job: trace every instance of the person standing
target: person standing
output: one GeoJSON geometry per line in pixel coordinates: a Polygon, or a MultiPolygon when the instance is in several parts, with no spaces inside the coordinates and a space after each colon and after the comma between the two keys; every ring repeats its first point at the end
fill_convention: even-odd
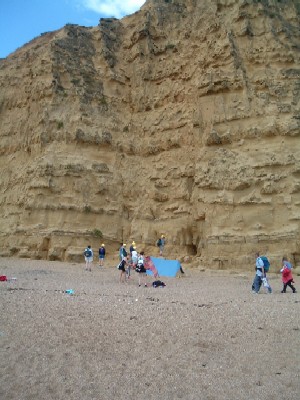
{"type": "Polygon", "coordinates": [[[139,254],[136,269],[136,271],[139,275],[138,282],[139,288],[142,284],[143,285],[146,287],[147,287],[146,276],[147,278],[146,271],[144,264],[144,253],[143,251],[139,254]]]}
{"type": "Polygon", "coordinates": [[[121,246],[119,250],[119,258],[121,262],[124,257],[127,257],[126,244],[127,243],[123,243],[122,245],[121,243],[121,246]]]}
{"type": "Polygon", "coordinates": [[[126,277],[126,270],[125,268],[127,264],[127,256],[125,256],[121,261],[118,266],[118,270],[120,271],[120,275],[119,282],[121,283],[125,283],[126,277]]]}
{"type": "Polygon", "coordinates": [[[85,270],[91,271],[91,267],[93,262],[93,251],[90,245],[88,245],[86,249],[85,247],[84,253],[85,261],[85,270]]]}
{"type": "Polygon", "coordinates": [[[101,247],[99,249],[99,266],[102,267],[103,267],[104,263],[105,255],[106,255],[105,244],[101,244],[101,247]]]}
{"type": "Polygon", "coordinates": [[[130,251],[129,249],[130,253],[131,257],[132,256],[132,252],[136,247],[135,241],[133,241],[130,247],[130,251]]]}
{"type": "Polygon", "coordinates": [[[159,255],[162,256],[163,256],[164,246],[165,248],[166,239],[164,235],[160,235],[162,236],[158,239],[157,244],[158,248],[159,246],[159,255]]]}
{"type": "Polygon", "coordinates": [[[136,247],[133,247],[132,251],[130,253],[130,259],[128,261],[128,267],[126,273],[127,271],[127,278],[130,279],[131,273],[131,266],[134,270],[135,269],[137,264],[138,258],[138,254],[136,250],[136,247]]]}
{"type": "Polygon", "coordinates": [[[135,270],[135,268],[138,262],[138,254],[135,247],[133,247],[133,249],[131,253],[131,260],[132,266],[135,270]]]}

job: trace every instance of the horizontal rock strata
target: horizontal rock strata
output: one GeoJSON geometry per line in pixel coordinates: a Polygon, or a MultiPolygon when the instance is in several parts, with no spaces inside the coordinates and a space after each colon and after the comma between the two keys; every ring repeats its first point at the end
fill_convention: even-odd
{"type": "Polygon", "coordinates": [[[0,163],[1,167],[0,210],[1,225],[0,248],[2,254],[38,258],[80,261],[83,247],[90,242],[95,249],[104,240],[110,253],[115,253],[120,242],[135,240],[139,248],[155,254],[155,240],[162,232],[167,236],[166,257],[192,256],[200,264],[213,268],[252,268],[254,251],[258,250],[268,254],[275,264],[284,253],[300,265],[300,102],[300,7],[296,1],[205,0],[148,0],[140,11],[123,19],[101,19],[98,26],[91,29],[71,24],[58,31],[43,34],[0,62],[0,163]]]}

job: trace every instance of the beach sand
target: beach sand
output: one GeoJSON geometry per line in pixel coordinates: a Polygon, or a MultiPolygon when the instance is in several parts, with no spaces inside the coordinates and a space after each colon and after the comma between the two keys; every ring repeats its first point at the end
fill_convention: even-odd
{"type": "Polygon", "coordinates": [[[104,269],[94,266],[92,272],[84,271],[84,264],[77,264],[8,258],[0,258],[0,275],[18,278],[14,281],[0,282],[1,323],[0,328],[0,398],[4,400],[52,400],[131,399],[240,400],[247,399],[298,400],[300,396],[300,278],[295,277],[297,293],[280,294],[282,286],[280,275],[269,274],[274,294],[252,294],[251,285],[254,274],[225,271],[198,271],[187,267],[183,278],[160,278],[168,285],[164,288],[138,287],[137,273],[133,272],[129,283],[120,284],[116,263],[107,261],[104,269]],[[66,289],[74,289],[74,295],[65,294],[66,289]]]}

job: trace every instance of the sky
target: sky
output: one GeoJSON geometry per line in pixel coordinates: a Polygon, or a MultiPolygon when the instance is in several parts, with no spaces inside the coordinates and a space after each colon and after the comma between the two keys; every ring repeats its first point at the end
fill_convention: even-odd
{"type": "Polygon", "coordinates": [[[131,14],[140,9],[146,0],[0,0],[0,58],[4,58],[14,51],[42,33],[59,29],[69,23],[85,26],[97,26],[100,18],[107,17],[111,17],[122,18],[123,16],[131,14]]]}

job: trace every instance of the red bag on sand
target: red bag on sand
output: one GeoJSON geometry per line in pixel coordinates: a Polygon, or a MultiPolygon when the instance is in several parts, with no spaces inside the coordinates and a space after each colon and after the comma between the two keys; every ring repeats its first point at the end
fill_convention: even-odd
{"type": "Polygon", "coordinates": [[[1,275],[3,276],[0,276],[0,281],[7,281],[7,277],[5,275],[1,275]]]}

